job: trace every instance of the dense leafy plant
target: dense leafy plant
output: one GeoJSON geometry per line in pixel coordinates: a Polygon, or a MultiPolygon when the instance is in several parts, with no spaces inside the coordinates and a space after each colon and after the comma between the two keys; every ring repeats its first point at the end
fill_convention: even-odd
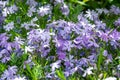
{"type": "Polygon", "coordinates": [[[120,50],[119,52],[120,46],[120,27],[119,29],[120,23],[120,4],[117,3],[120,1],[110,0],[103,0],[99,1],[93,0],[82,0],[84,1],[76,0],[10,0],[6,1],[0,1],[1,6],[0,7],[0,76],[0,80],[115,80],[120,79],[120,50]]]}

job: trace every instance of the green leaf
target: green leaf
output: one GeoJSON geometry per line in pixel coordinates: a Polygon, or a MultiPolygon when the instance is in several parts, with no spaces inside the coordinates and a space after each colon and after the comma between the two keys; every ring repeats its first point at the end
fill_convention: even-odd
{"type": "Polygon", "coordinates": [[[4,65],[6,64],[0,63],[0,76],[6,68],[8,66],[4,65]]]}
{"type": "Polygon", "coordinates": [[[66,80],[66,79],[63,72],[59,70],[56,70],[56,73],[61,80],[66,80]]]}
{"type": "Polygon", "coordinates": [[[84,2],[76,0],[69,0],[73,3],[75,3],[86,6],[88,5],[84,3],[84,2]]]}
{"type": "Polygon", "coordinates": [[[98,56],[98,60],[97,64],[98,72],[100,69],[101,65],[103,61],[103,53],[104,49],[102,48],[100,48],[100,52],[98,56]]]}
{"type": "Polygon", "coordinates": [[[12,64],[16,64],[18,59],[17,58],[17,57],[14,52],[12,55],[11,53],[11,60],[12,64]]]}
{"type": "Polygon", "coordinates": [[[34,75],[34,78],[38,80],[39,79],[43,78],[43,73],[42,66],[41,65],[37,65],[36,67],[35,65],[32,71],[34,75]]]}

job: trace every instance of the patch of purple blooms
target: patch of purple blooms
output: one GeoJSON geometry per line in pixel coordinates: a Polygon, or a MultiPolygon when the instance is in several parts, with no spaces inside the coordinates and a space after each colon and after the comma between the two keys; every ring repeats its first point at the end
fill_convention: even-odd
{"type": "Polygon", "coordinates": [[[1,48],[0,52],[1,58],[0,56],[1,60],[0,61],[4,63],[10,60],[10,56],[13,51],[16,50],[16,51],[20,49],[20,45],[17,41],[9,42],[8,40],[9,38],[6,33],[2,33],[1,35],[0,33],[0,48],[1,48]]]}
{"type": "Polygon", "coordinates": [[[9,66],[9,68],[4,71],[0,78],[0,80],[26,80],[24,76],[23,78],[18,75],[17,74],[17,70],[18,72],[17,66],[9,66]]]}
{"type": "MultiPolygon", "coordinates": [[[[14,35],[11,30],[17,29],[16,23],[14,23],[14,21],[8,23],[3,26],[3,29],[7,32],[5,33],[0,33],[0,61],[3,63],[7,63],[12,58],[10,58],[12,53],[21,54],[25,53],[30,55],[34,55],[40,57],[41,59],[45,58],[51,62],[44,67],[49,66],[51,70],[47,72],[45,72],[46,76],[46,78],[50,78],[52,79],[53,77],[58,78],[55,71],[61,69],[62,69],[65,76],[66,77],[68,77],[72,75],[77,72],[84,77],[88,75],[94,75],[92,70],[97,70],[97,66],[96,63],[101,52],[100,51],[101,48],[108,47],[115,49],[119,49],[120,47],[120,33],[117,28],[111,29],[104,21],[100,19],[100,16],[104,14],[105,15],[119,15],[120,13],[120,8],[113,5],[112,5],[110,9],[104,9],[88,10],[84,13],[86,14],[80,13],[78,16],[78,21],[76,22],[69,21],[58,19],[60,20],[55,20],[48,23],[45,29],[40,29],[41,25],[39,25],[39,18],[41,18],[47,15],[52,15],[52,11],[53,7],[49,4],[44,4],[46,5],[35,7],[39,4],[34,0],[27,0],[26,4],[29,6],[27,13],[26,12],[27,17],[32,18],[30,21],[24,22],[20,24],[19,28],[26,31],[26,36],[23,40],[20,34],[14,34],[19,36],[13,37],[12,36],[13,40],[11,40],[11,36],[14,35]],[[20,53],[19,49],[20,50],[24,51],[20,53]],[[33,14],[37,13],[37,16],[33,14]]],[[[1,77],[2,80],[15,80],[20,78],[20,75],[18,78],[17,71],[17,66],[13,66],[11,67],[10,67],[4,71],[1,77]]],[[[20,9],[14,4],[15,5],[13,5],[9,7],[3,7],[2,17],[0,17],[0,24],[4,21],[4,17],[6,17],[9,15],[13,14],[20,9]]],[[[59,4],[60,4],[60,9],[63,15],[68,16],[69,16],[70,11],[68,6],[64,2],[64,0],[52,0],[50,1],[53,2],[55,6],[59,4]]],[[[108,50],[104,50],[102,56],[107,59],[105,59],[105,65],[107,65],[113,61],[113,57],[108,50]]],[[[26,64],[27,64],[32,68],[35,64],[32,60],[33,56],[29,56],[27,60],[24,61],[23,68],[26,69],[26,64]]],[[[120,26],[120,18],[118,18],[113,24],[116,26],[120,26]]],[[[117,65],[117,69],[119,70],[119,65],[117,65]]],[[[24,80],[24,76],[23,79],[24,80]]]]}

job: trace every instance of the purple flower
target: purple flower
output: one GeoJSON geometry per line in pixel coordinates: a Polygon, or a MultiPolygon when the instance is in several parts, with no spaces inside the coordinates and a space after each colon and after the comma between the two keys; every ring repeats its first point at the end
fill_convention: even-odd
{"type": "Polygon", "coordinates": [[[65,41],[60,37],[59,36],[55,36],[54,41],[56,45],[56,47],[62,50],[63,46],[65,41]]]}
{"type": "Polygon", "coordinates": [[[50,44],[41,46],[41,53],[42,51],[41,57],[43,57],[48,56],[46,55],[50,52],[50,48],[49,45],[50,44]]]}
{"type": "Polygon", "coordinates": [[[71,51],[71,47],[72,49],[74,46],[71,41],[66,41],[65,40],[64,45],[62,49],[63,50],[71,51]]]}
{"type": "Polygon", "coordinates": [[[98,7],[96,10],[100,16],[102,13],[106,14],[110,13],[108,12],[110,11],[104,8],[98,9],[98,7]]]}
{"type": "Polygon", "coordinates": [[[120,14],[120,8],[115,6],[116,5],[112,5],[110,9],[110,12],[116,15],[120,14]]]}
{"type": "Polygon", "coordinates": [[[65,57],[64,62],[64,63],[66,70],[70,70],[73,66],[74,68],[74,61],[73,56],[69,55],[68,59],[67,57],[65,57]]]}
{"type": "Polygon", "coordinates": [[[38,20],[37,17],[36,17],[34,18],[29,22],[23,22],[25,23],[21,24],[21,27],[25,28],[26,30],[30,30],[31,25],[33,27],[38,27],[38,24],[34,23],[38,20]]]}
{"type": "Polygon", "coordinates": [[[101,21],[95,21],[96,28],[101,29],[105,29],[106,25],[106,24],[101,21]]]}
{"type": "Polygon", "coordinates": [[[114,23],[115,26],[120,26],[120,18],[118,18],[114,23]]]}
{"type": "Polygon", "coordinates": [[[58,53],[58,58],[61,60],[65,59],[66,55],[66,53],[62,51],[58,51],[57,55],[58,53]]]}
{"type": "Polygon", "coordinates": [[[108,42],[109,38],[109,37],[108,33],[100,32],[100,37],[103,41],[108,42]]]}
{"type": "Polygon", "coordinates": [[[4,56],[1,61],[3,63],[5,63],[9,61],[10,59],[10,57],[4,56]]]}
{"type": "Polygon", "coordinates": [[[41,15],[42,17],[51,13],[51,6],[50,5],[47,5],[40,7],[38,11],[37,9],[37,11],[40,17],[41,15]]]}
{"type": "Polygon", "coordinates": [[[31,68],[35,65],[33,61],[32,63],[32,57],[30,56],[29,55],[28,60],[24,61],[24,65],[23,68],[26,68],[26,64],[28,64],[31,68]]]}
{"type": "Polygon", "coordinates": [[[33,6],[31,7],[30,7],[28,11],[27,16],[32,17],[34,12],[36,12],[36,8],[33,6]]]}
{"type": "Polygon", "coordinates": [[[52,72],[54,72],[56,68],[59,68],[60,66],[61,60],[59,60],[55,62],[50,65],[52,68],[52,72]]]}
{"type": "Polygon", "coordinates": [[[104,56],[106,57],[108,55],[108,51],[106,50],[104,50],[103,55],[104,56]]]}
{"type": "Polygon", "coordinates": [[[6,17],[0,16],[0,24],[2,24],[5,18],[6,17]]]}
{"type": "Polygon", "coordinates": [[[1,76],[1,79],[4,80],[10,80],[15,78],[17,70],[17,66],[12,66],[10,67],[6,70],[4,72],[1,76]]]}
{"type": "Polygon", "coordinates": [[[86,58],[81,58],[78,62],[80,66],[84,66],[84,67],[88,66],[88,59],[86,58]]]}
{"type": "Polygon", "coordinates": [[[51,2],[55,1],[54,2],[55,5],[59,4],[63,4],[64,2],[64,0],[51,0],[51,2]]]}
{"type": "Polygon", "coordinates": [[[35,7],[38,3],[34,0],[27,0],[26,4],[27,4],[31,7],[35,7]]]}
{"type": "Polygon", "coordinates": [[[11,5],[13,6],[7,7],[4,8],[2,13],[4,14],[2,15],[6,17],[7,15],[15,13],[17,10],[18,12],[18,7],[15,5],[11,5]]]}
{"type": "Polygon", "coordinates": [[[91,20],[98,20],[98,13],[96,11],[92,10],[93,11],[89,10],[85,12],[87,13],[86,14],[85,17],[90,19],[91,20]]]}
{"type": "Polygon", "coordinates": [[[112,55],[110,53],[108,56],[107,54],[106,64],[108,64],[113,61],[112,55]]]}
{"type": "Polygon", "coordinates": [[[14,22],[11,22],[6,25],[4,27],[5,30],[8,31],[12,30],[14,27],[14,22]]]}
{"type": "Polygon", "coordinates": [[[61,8],[62,14],[67,16],[69,13],[69,9],[67,5],[65,4],[63,4],[61,8]]]}

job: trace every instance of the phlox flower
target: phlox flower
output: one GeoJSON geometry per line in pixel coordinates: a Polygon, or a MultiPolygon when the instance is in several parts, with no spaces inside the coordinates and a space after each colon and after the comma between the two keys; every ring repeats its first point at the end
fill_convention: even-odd
{"type": "Polygon", "coordinates": [[[58,69],[60,66],[61,60],[59,60],[55,62],[50,65],[52,68],[53,73],[57,67],[58,69]]]}
{"type": "Polygon", "coordinates": [[[104,80],[117,80],[117,78],[115,77],[110,77],[103,79],[104,80]]]}
{"type": "Polygon", "coordinates": [[[26,4],[27,4],[31,7],[35,7],[38,3],[34,0],[27,0],[26,4]]]}
{"type": "Polygon", "coordinates": [[[17,66],[12,66],[10,67],[6,70],[4,72],[1,76],[1,79],[4,80],[10,80],[15,78],[17,70],[17,66]]]}
{"type": "Polygon", "coordinates": [[[18,76],[17,78],[17,76],[12,80],[28,80],[26,79],[24,78],[26,77],[22,77],[18,76]]]}
{"type": "Polygon", "coordinates": [[[44,16],[51,13],[51,6],[50,5],[47,5],[40,7],[38,11],[37,9],[38,14],[43,17],[44,16]]]}
{"type": "Polygon", "coordinates": [[[93,67],[90,67],[85,70],[84,71],[83,77],[87,76],[85,75],[90,75],[94,73],[90,70],[93,70],[93,67]]]}
{"type": "Polygon", "coordinates": [[[5,30],[8,31],[12,30],[14,27],[14,22],[11,22],[6,25],[4,27],[5,30]]]}
{"type": "Polygon", "coordinates": [[[69,15],[69,11],[70,13],[69,8],[65,3],[64,3],[62,7],[61,8],[62,14],[65,15],[69,15]]]}

